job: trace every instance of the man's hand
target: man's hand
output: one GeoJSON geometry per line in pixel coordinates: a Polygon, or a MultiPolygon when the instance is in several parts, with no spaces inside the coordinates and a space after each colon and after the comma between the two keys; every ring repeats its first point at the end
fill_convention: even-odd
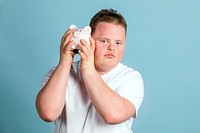
{"type": "Polygon", "coordinates": [[[74,54],[71,50],[70,50],[73,44],[73,41],[71,41],[72,33],[73,32],[70,28],[69,31],[68,29],[64,35],[63,35],[60,46],[60,58],[59,65],[71,65],[73,60],[74,54]]]}
{"type": "Polygon", "coordinates": [[[90,46],[85,40],[81,40],[80,44],[79,45],[80,48],[78,52],[81,58],[81,62],[80,67],[81,73],[90,72],[95,70],[94,59],[95,43],[95,42],[91,36],[90,38],[90,46]]]}

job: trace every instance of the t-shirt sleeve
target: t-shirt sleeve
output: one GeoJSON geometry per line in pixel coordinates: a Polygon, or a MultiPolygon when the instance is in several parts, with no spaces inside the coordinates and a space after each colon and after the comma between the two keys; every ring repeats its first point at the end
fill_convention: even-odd
{"type": "Polygon", "coordinates": [[[136,113],[134,117],[136,117],[138,112],[138,110],[140,107],[142,103],[144,95],[144,86],[143,79],[140,73],[136,71],[131,72],[127,73],[124,76],[123,74],[123,78],[121,78],[119,85],[116,90],[117,93],[121,96],[127,99],[132,102],[136,110],[136,113]]]}
{"type": "Polygon", "coordinates": [[[41,84],[41,88],[43,88],[46,84],[53,73],[55,69],[55,67],[54,67],[50,69],[46,74],[43,79],[41,84]]]}

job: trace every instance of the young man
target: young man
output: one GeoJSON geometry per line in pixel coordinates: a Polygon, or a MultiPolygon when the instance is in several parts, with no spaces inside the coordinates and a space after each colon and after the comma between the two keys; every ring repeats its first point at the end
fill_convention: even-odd
{"type": "Polygon", "coordinates": [[[120,63],[122,57],[124,52],[126,40],[126,32],[127,26],[123,16],[112,9],[106,9],[98,12],[91,20],[90,24],[92,31],[90,41],[90,45],[85,41],[81,39],[80,48],[78,52],[81,61],[73,62],[74,53],[70,51],[73,41],[70,41],[72,34],[72,30],[68,30],[63,36],[60,47],[60,61],[56,68],[51,69],[47,74],[43,81],[43,85],[41,90],[38,94],[36,101],[36,107],[39,114],[42,119],[49,122],[54,121],[55,123],[55,133],[132,133],[131,129],[132,123],[143,100],[143,95],[144,91],[143,86],[143,80],[140,73],[120,63]]]}

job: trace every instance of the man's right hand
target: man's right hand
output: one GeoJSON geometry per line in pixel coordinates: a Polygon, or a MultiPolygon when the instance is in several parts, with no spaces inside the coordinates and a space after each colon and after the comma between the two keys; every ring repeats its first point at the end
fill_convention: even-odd
{"type": "Polygon", "coordinates": [[[60,58],[59,65],[71,65],[73,61],[74,54],[72,50],[71,52],[71,48],[74,42],[72,40],[71,42],[72,32],[74,32],[70,29],[68,29],[63,36],[61,41],[60,48],[60,58]]]}

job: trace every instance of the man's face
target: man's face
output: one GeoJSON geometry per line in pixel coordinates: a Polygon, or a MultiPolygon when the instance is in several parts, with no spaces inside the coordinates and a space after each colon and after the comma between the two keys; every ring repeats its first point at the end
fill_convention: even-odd
{"type": "Polygon", "coordinates": [[[120,61],[123,55],[125,47],[126,36],[125,33],[125,29],[123,26],[105,22],[102,22],[97,25],[95,30],[92,36],[95,41],[95,54],[94,52],[95,60],[95,66],[97,71],[101,74],[107,73],[109,71],[115,67],[120,61]]]}

